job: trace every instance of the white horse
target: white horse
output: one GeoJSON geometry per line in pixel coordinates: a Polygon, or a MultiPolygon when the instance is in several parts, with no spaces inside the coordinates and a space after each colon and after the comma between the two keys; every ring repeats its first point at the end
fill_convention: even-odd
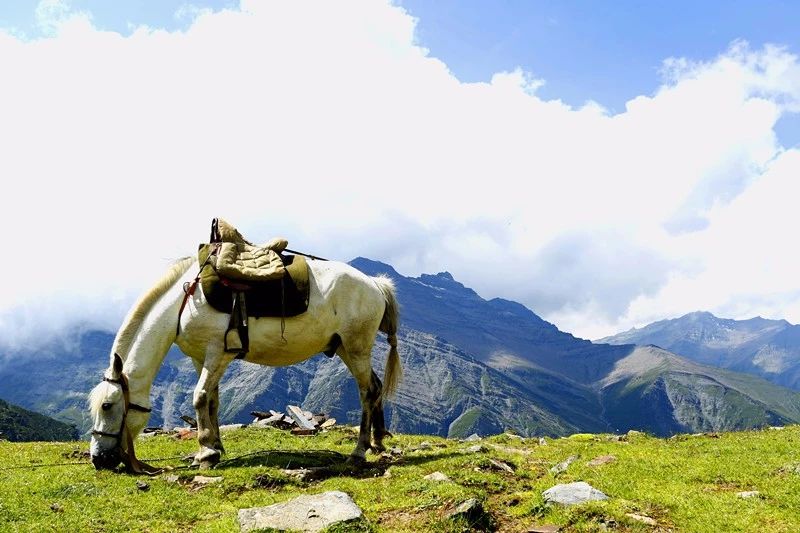
{"type": "MultiPolygon", "coordinates": [[[[201,290],[195,291],[178,319],[184,296],[184,282],[192,282],[199,267],[197,258],[188,257],[177,261],[157,284],[142,296],[129,312],[116,336],[111,353],[111,363],[102,380],[90,393],[89,402],[93,425],[90,453],[95,468],[113,469],[122,461],[131,472],[149,472],[151,468],[136,459],[132,443],[149,419],[149,395],[151,386],[167,352],[173,343],[192,359],[200,376],[192,397],[197,414],[199,450],[194,459],[195,466],[210,468],[218,462],[223,451],[218,422],[220,378],[236,354],[224,352],[223,338],[229,322],[229,315],[216,311],[207,301],[201,290]]],[[[369,277],[347,264],[331,261],[309,261],[309,304],[306,313],[285,319],[283,335],[281,318],[249,318],[250,348],[244,360],[262,365],[283,366],[301,362],[314,355],[334,348],[357,381],[362,408],[362,415],[358,442],[350,457],[350,461],[364,461],[366,450],[384,451],[383,439],[386,435],[382,399],[394,393],[402,374],[397,345],[398,309],[393,282],[387,277],[369,277]],[[378,330],[385,332],[390,346],[383,384],[371,368],[371,352],[378,330]],[[370,428],[374,441],[370,443],[370,428]]]]}

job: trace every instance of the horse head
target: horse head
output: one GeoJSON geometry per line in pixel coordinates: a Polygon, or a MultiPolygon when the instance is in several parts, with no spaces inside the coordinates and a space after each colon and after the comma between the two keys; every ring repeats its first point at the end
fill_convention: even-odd
{"type": "Polygon", "coordinates": [[[130,402],[127,376],[123,372],[123,362],[119,354],[114,354],[113,363],[101,382],[90,392],[89,401],[93,424],[90,451],[92,462],[96,469],[114,469],[123,461],[128,471],[139,473],[143,464],[136,459],[133,448],[133,438],[143,426],[147,419],[137,420],[135,425],[130,419],[129,414],[137,413],[142,414],[150,413],[150,409],[130,402]]]}

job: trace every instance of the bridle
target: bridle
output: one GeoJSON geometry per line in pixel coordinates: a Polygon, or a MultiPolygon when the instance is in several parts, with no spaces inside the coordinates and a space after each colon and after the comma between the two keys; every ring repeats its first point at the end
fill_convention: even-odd
{"type": "Polygon", "coordinates": [[[103,381],[120,385],[123,393],[124,407],[121,425],[119,431],[115,433],[110,433],[92,429],[91,434],[93,435],[114,438],[118,447],[121,447],[123,433],[126,431],[126,419],[129,410],[133,410],[146,413],[150,413],[152,409],[130,402],[128,379],[123,373],[119,379],[110,378],[104,376],[103,381]]]}

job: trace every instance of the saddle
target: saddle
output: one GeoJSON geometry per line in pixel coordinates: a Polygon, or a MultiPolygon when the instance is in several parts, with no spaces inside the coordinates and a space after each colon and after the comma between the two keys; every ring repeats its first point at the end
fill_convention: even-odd
{"type": "Polygon", "coordinates": [[[289,241],[277,237],[262,246],[257,246],[248,241],[232,226],[223,220],[215,218],[212,222],[210,243],[199,245],[198,258],[201,268],[198,278],[208,303],[217,310],[231,315],[224,339],[225,352],[237,353],[237,358],[244,358],[249,349],[248,317],[281,317],[281,337],[283,338],[285,318],[299,315],[307,311],[309,300],[309,280],[307,260],[299,255],[283,255],[289,241]]]}

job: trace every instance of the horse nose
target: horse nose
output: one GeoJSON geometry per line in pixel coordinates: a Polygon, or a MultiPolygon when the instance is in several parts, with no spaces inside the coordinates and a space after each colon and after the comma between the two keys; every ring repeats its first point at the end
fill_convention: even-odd
{"type": "Polygon", "coordinates": [[[115,468],[120,462],[118,454],[114,453],[102,453],[91,456],[91,460],[96,470],[111,470],[115,468]]]}

